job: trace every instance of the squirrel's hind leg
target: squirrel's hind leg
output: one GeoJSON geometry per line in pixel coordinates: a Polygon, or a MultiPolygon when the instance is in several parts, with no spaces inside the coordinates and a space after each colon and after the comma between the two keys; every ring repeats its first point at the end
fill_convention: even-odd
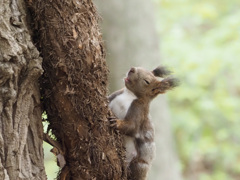
{"type": "Polygon", "coordinates": [[[138,154],[138,156],[132,160],[129,166],[128,180],[146,180],[147,178],[147,174],[150,168],[152,160],[153,160],[155,153],[155,143],[153,142],[149,142],[145,143],[139,143],[138,154]]]}
{"type": "Polygon", "coordinates": [[[130,172],[128,174],[128,180],[146,180],[147,176],[147,173],[150,167],[150,165],[146,162],[140,159],[136,159],[134,160],[130,163],[129,170],[130,172]]]}

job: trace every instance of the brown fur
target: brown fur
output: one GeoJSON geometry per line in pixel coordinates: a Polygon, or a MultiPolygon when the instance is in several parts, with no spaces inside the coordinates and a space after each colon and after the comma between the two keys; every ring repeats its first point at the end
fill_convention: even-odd
{"type": "MultiPolygon", "coordinates": [[[[114,126],[123,134],[129,137],[133,137],[136,150],[137,154],[131,161],[129,165],[129,172],[128,179],[135,180],[145,180],[147,175],[148,170],[151,162],[153,158],[154,150],[154,129],[152,124],[149,118],[149,107],[151,100],[159,94],[164,93],[178,85],[178,80],[172,77],[168,77],[162,80],[158,80],[157,76],[159,77],[163,77],[171,73],[163,67],[159,67],[152,71],[148,71],[142,68],[131,68],[127,75],[125,79],[125,85],[127,89],[134,93],[137,98],[133,100],[125,115],[124,119],[120,119],[114,120],[113,126],[114,126]]],[[[110,103],[118,96],[124,93],[124,90],[120,90],[109,96],[110,103]]]]}

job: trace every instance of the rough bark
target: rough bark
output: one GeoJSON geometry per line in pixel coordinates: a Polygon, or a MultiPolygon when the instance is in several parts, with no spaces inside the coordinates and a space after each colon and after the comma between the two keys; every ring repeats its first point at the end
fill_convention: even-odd
{"type": "Polygon", "coordinates": [[[61,147],[62,153],[66,159],[66,164],[59,176],[60,179],[100,179],[125,179],[126,176],[124,164],[122,141],[120,135],[110,128],[108,119],[109,113],[107,105],[107,82],[108,72],[105,61],[105,54],[98,25],[98,16],[91,0],[70,0],[66,1],[58,0],[37,0],[28,2],[34,17],[33,19],[35,31],[35,40],[43,58],[43,67],[45,72],[42,81],[42,92],[44,108],[48,114],[49,127],[52,131],[61,147]]]}
{"type": "MultiPolygon", "coordinates": [[[[95,0],[101,13],[103,25],[103,34],[107,47],[107,59],[111,70],[110,75],[112,78],[110,81],[112,91],[119,89],[124,85],[120,83],[122,78],[124,77],[124,73],[128,71],[131,66],[142,66],[150,70],[161,64],[160,57],[158,36],[155,25],[154,9],[152,1],[140,0],[123,1],[115,0],[105,0],[103,4],[101,1],[95,0]]],[[[155,125],[156,156],[149,175],[149,179],[172,180],[180,180],[181,178],[180,170],[178,164],[179,161],[174,148],[173,138],[171,128],[171,118],[168,109],[168,105],[165,97],[161,95],[155,99],[151,106],[151,111],[152,119],[155,125]]]]}
{"type": "Polygon", "coordinates": [[[42,133],[41,111],[40,104],[40,96],[38,82],[39,77],[43,71],[41,65],[42,60],[39,56],[39,54],[32,42],[26,21],[26,7],[24,1],[20,0],[0,0],[0,85],[0,179],[8,180],[25,179],[33,180],[34,179],[46,179],[43,162],[42,133]]]}

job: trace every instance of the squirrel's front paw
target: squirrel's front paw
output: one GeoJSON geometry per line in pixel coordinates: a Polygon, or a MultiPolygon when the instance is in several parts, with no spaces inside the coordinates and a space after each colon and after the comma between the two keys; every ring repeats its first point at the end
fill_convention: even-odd
{"type": "Polygon", "coordinates": [[[108,119],[110,123],[110,127],[116,127],[116,119],[117,121],[116,117],[109,117],[108,119]]]}
{"type": "Polygon", "coordinates": [[[117,119],[111,119],[110,122],[110,126],[114,128],[119,129],[121,122],[121,120],[117,119]]]}
{"type": "Polygon", "coordinates": [[[110,121],[110,126],[112,127],[116,127],[116,119],[112,119],[108,121],[110,121]]]}

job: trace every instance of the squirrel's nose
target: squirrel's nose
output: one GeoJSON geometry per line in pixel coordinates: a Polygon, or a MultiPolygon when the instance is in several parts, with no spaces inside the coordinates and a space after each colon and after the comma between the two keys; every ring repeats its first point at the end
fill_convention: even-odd
{"type": "Polygon", "coordinates": [[[135,73],[135,71],[136,71],[134,67],[132,67],[129,72],[131,73],[135,73]]]}

